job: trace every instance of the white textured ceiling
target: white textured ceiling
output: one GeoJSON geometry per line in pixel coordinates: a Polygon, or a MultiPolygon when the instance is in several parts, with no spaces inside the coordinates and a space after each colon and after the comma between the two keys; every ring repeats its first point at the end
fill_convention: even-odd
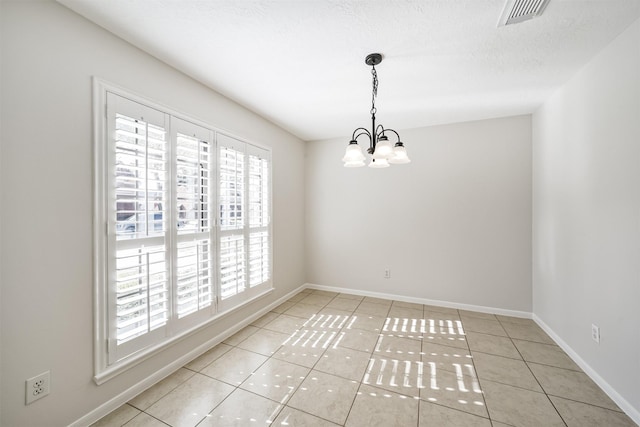
{"type": "Polygon", "coordinates": [[[569,78],[640,15],[640,0],[551,0],[542,16],[520,24],[496,27],[506,0],[381,0],[375,1],[331,0],[57,0],[62,4],[161,60],[306,140],[341,136],[348,140],[355,127],[370,125],[371,79],[370,68],[364,64],[365,55],[374,52],[381,52],[385,58],[377,68],[380,79],[377,120],[387,127],[399,129],[520,114],[533,112],[555,89],[569,78]]]}

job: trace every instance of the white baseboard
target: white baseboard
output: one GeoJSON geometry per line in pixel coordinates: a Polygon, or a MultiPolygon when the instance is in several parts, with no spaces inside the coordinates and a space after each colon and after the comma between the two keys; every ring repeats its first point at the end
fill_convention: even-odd
{"type": "Polygon", "coordinates": [[[533,319],[569,356],[610,398],[637,424],[640,425],[640,411],[634,407],[623,397],[606,381],[586,362],[552,329],[540,318],[534,314],[533,319]]]}
{"type": "Polygon", "coordinates": [[[69,427],[81,427],[90,425],[107,415],[136,396],[170,375],[185,365],[245,327],[293,296],[306,287],[303,285],[292,291],[265,307],[253,314],[242,322],[222,332],[213,338],[205,342],[143,380],[129,388],[103,404],[69,425],[69,427]]]}
{"type": "Polygon", "coordinates": [[[531,319],[532,313],[524,311],[513,310],[491,307],[457,303],[445,301],[435,300],[413,297],[409,297],[392,294],[376,292],[365,291],[349,288],[345,288],[319,285],[311,283],[304,283],[303,288],[331,291],[333,292],[346,293],[363,296],[373,297],[420,304],[430,305],[434,305],[451,308],[494,314],[531,319]]]}

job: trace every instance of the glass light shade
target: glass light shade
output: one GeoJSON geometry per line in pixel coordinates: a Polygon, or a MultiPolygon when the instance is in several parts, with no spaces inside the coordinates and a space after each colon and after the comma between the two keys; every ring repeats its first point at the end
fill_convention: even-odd
{"type": "Polygon", "coordinates": [[[351,161],[345,162],[344,167],[353,168],[360,167],[364,167],[365,165],[365,164],[364,160],[360,161],[351,161]]]}
{"type": "Polygon", "coordinates": [[[393,155],[388,159],[389,163],[394,164],[403,164],[410,163],[410,159],[409,159],[407,154],[406,149],[401,143],[397,143],[393,149],[393,155]]]}
{"type": "Polygon", "coordinates": [[[364,162],[365,157],[360,146],[356,143],[353,140],[347,147],[345,152],[345,156],[343,157],[342,161],[346,163],[357,162],[364,162]]]}
{"type": "Polygon", "coordinates": [[[372,159],[368,166],[371,168],[386,168],[390,166],[389,162],[385,159],[374,159],[376,158],[372,159]]]}
{"type": "Polygon", "coordinates": [[[373,155],[373,159],[388,159],[392,155],[393,151],[391,144],[388,140],[386,136],[380,136],[375,148],[373,155]]]}

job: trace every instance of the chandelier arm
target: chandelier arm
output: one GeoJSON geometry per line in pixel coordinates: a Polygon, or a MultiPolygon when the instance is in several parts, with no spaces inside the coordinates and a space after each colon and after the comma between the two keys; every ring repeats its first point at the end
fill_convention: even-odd
{"type": "Polygon", "coordinates": [[[352,140],[357,140],[357,138],[364,134],[368,136],[371,141],[371,133],[366,129],[362,127],[359,128],[355,129],[352,135],[352,140]],[[356,134],[358,131],[362,131],[360,133],[356,134]]]}
{"type": "MultiPolygon", "coordinates": [[[[395,134],[397,138],[397,141],[400,142],[401,140],[399,135],[395,130],[388,128],[387,129],[383,128],[381,129],[383,130],[379,133],[377,133],[377,136],[381,135],[379,134],[384,134],[384,132],[390,132],[395,134]]],[[[381,125],[378,127],[382,127],[383,126],[381,125]]],[[[377,129],[376,130],[377,132],[377,129]]]]}

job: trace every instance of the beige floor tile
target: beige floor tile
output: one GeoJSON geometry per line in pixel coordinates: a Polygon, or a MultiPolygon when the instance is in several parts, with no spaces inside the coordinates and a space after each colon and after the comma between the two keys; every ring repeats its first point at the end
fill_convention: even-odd
{"type": "Polygon", "coordinates": [[[335,298],[351,299],[359,301],[361,301],[365,298],[362,296],[353,294],[341,293],[335,298]]]}
{"type": "Polygon", "coordinates": [[[124,425],[124,427],[166,427],[166,424],[151,416],[143,412],[139,414],[131,420],[124,425]]]}
{"type": "Polygon", "coordinates": [[[258,319],[251,323],[252,326],[261,327],[263,327],[275,319],[279,316],[279,313],[278,313],[271,311],[269,312],[258,319]]]}
{"type": "Polygon", "coordinates": [[[488,417],[482,391],[478,379],[468,375],[462,375],[439,369],[426,363],[422,377],[423,386],[421,390],[420,397],[424,401],[441,405],[466,412],[483,417],[488,417]]]}
{"type": "Polygon", "coordinates": [[[338,296],[339,294],[338,292],[322,290],[314,289],[310,291],[312,294],[324,296],[333,298],[338,296]]]}
{"type": "Polygon", "coordinates": [[[624,413],[598,407],[582,403],[551,396],[550,398],[559,413],[569,427],[635,427],[638,425],[624,413]]]}
{"type": "Polygon", "coordinates": [[[387,317],[394,317],[411,320],[412,319],[416,319],[423,320],[423,309],[418,310],[411,308],[400,306],[393,305],[389,310],[387,317]]]}
{"type": "Polygon", "coordinates": [[[423,339],[423,335],[426,330],[426,323],[425,319],[413,319],[388,316],[383,326],[382,332],[386,335],[391,335],[399,337],[421,340],[423,339]]]}
{"type": "Polygon", "coordinates": [[[419,409],[420,418],[419,427],[492,427],[491,421],[487,418],[474,415],[469,413],[424,401],[420,401],[420,411],[419,409]]]}
{"type": "Polygon", "coordinates": [[[182,368],[162,380],[146,390],[128,402],[131,405],[143,411],[149,407],[154,403],[184,382],[193,376],[195,372],[184,368],[182,368]]]}
{"type": "Polygon", "coordinates": [[[247,326],[236,333],[230,337],[224,340],[223,343],[228,345],[235,346],[250,336],[261,329],[254,326],[247,326]]]}
{"type": "Polygon", "coordinates": [[[534,391],[542,392],[542,389],[524,361],[512,359],[494,355],[472,351],[474,363],[478,377],[482,380],[488,380],[501,383],[523,388],[534,391]]]}
{"type": "Polygon", "coordinates": [[[472,331],[487,334],[503,336],[507,337],[507,335],[501,324],[496,320],[489,320],[470,317],[462,317],[462,325],[465,331],[468,332],[472,331]]]}
{"type": "Polygon", "coordinates": [[[422,349],[422,361],[425,366],[431,366],[432,363],[436,368],[456,373],[475,376],[475,372],[471,353],[469,350],[429,343],[424,343],[422,349]]]}
{"type": "Polygon", "coordinates": [[[512,323],[529,326],[537,326],[537,324],[533,320],[529,318],[525,318],[508,316],[500,315],[496,315],[496,318],[502,323],[512,323]]]}
{"type": "Polygon", "coordinates": [[[128,404],[124,404],[119,407],[95,423],[90,426],[93,427],[102,427],[121,426],[135,417],[142,412],[128,404]]]}
{"type": "Polygon", "coordinates": [[[352,312],[329,307],[324,307],[316,316],[316,318],[312,319],[314,324],[324,328],[326,327],[337,328],[343,328],[352,316],[352,312]]]}
{"type": "Polygon", "coordinates": [[[421,361],[421,341],[382,334],[379,339],[374,350],[374,357],[379,357],[407,361],[421,361]]]}
{"type": "Polygon", "coordinates": [[[220,357],[202,370],[201,373],[216,379],[236,386],[242,383],[254,371],[268,359],[263,355],[242,349],[234,348],[220,357]]]}
{"type": "Polygon", "coordinates": [[[515,323],[502,322],[502,325],[511,338],[548,344],[556,344],[538,325],[526,325],[515,323]]]}
{"type": "Polygon", "coordinates": [[[358,389],[359,383],[355,381],[348,380],[331,375],[316,371],[312,371],[294,394],[287,405],[319,417],[342,425],[346,419],[358,389]]]}
{"type": "Polygon", "coordinates": [[[289,426],[294,427],[339,427],[338,425],[290,407],[286,406],[280,413],[275,421],[271,426],[275,427],[289,426]]]}
{"type": "Polygon", "coordinates": [[[619,411],[620,409],[585,373],[538,364],[529,362],[528,365],[546,393],[552,395],[619,411]]]}
{"type": "Polygon", "coordinates": [[[512,342],[511,338],[472,332],[467,332],[466,338],[470,349],[476,351],[522,360],[520,354],[512,342]]]}
{"type": "Polygon", "coordinates": [[[423,337],[423,342],[425,342],[443,345],[464,349],[468,349],[468,345],[465,337],[460,335],[448,335],[428,334],[424,334],[423,337]]]}
{"type": "Polygon", "coordinates": [[[284,404],[292,395],[310,371],[310,369],[305,367],[280,360],[272,358],[266,362],[239,386],[243,389],[284,404]]]}
{"type": "Polygon", "coordinates": [[[315,370],[352,380],[361,381],[368,365],[371,357],[370,353],[340,347],[336,348],[328,348],[314,367],[315,370]]]}
{"type": "Polygon", "coordinates": [[[222,355],[233,348],[233,347],[223,343],[220,343],[186,365],[184,366],[191,370],[198,372],[205,367],[211,363],[222,355]]]}
{"type": "Polygon", "coordinates": [[[402,307],[409,308],[415,310],[423,311],[425,307],[421,304],[408,302],[393,300],[392,303],[392,307],[402,307]]]}
{"type": "Polygon", "coordinates": [[[334,340],[338,335],[340,331],[323,331],[303,329],[298,331],[289,338],[279,350],[272,356],[278,359],[308,367],[313,367],[327,348],[329,348],[334,340]]]}
{"type": "Polygon", "coordinates": [[[287,334],[292,334],[297,330],[302,328],[306,322],[306,319],[294,316],[290,316],[285,314],[280,314],[274,319],[263,326],[263,330],[264,329],[287,334]]]}
{"type": "Polygon", "coordinates": [[[373,297],[365,297],[362,302],[370,303],[374,303],[388,307],[390,307],[392,303],[392,300],[385,299],[373,297]]]}
{"type": "Polygon", "coordinates": [[[492,320],[496,321],[498,319],[497,318],[494,314],[475,311],[465,310],[459,310],[459,312],[461,319],[465,320],[466,319],[472,318],[477,319],[492,320]]]}
{"type": "Polygon", "coordinates": [[[316,314],[305,320],[303,326],[305,329],[320,330],[340,330],[348,324],[351,318],[351,314],[340,310],[327,309],[325,308],[316,314]]]}
{"type": "Polygon", "coordinates": [[[345,426],[348,427],[396,427],[417,426],[419,399],[405,396],[384,390],[365,385],[361,385],[348,417],[345,426]]]}
{"type": "Polygon", "coordinates": [[[382,316],[378,316],[369,314],[355,312],[347,323],[344,328],[347,329],[359,329],[366,330],[372,332],[379,332],[381,331],[386,320],[386,317],[382,316]]]}
{"type": "Polygon", "coordinates": [[[370,360],[363,378],[362,383],[404,395],[415,397],[419,397],[421,389],[424,385],[423,377],[425,367],[421,361],[402,360],[380,357],[373,355],[370,360]]]}
{"type": "Polygon", "coordinates": [[[442,321],[449,322],[447,321],[460,322],[461,327],[461,320],[457,313],[447,313],[429,310],[425,310],[423,314],[423,318],[430,323],[433,321],[438,321],[436,322],[442,321]]]}
{"type": "Polygon", "coordinates": [[[285,312],[294,306],[297,303],[290,301],[286,301],[275,308],[271,310],[276,313],[281,314],[285,312]]]}
{"type": "Polygon", "coordinates": [[[460,335],[464,337],[465,333],[463,325],[461,321],[457,319],[435,319],[429,318],[425,320],[425,330],[424,334],[428,334],[430,335],[434,334],[445,335],[460,335]]]}
{"type": "Polygon", "coordinates": [[[386,317],[390,307],[390,305],[379,304],[371,302],[367,302],[365,297],[365,301],[361,302],[355,310],[353,314],[367,314],[377,316],[386,317]]]}
{"type": "Polygon", "coordinates": [[[487,407],[491,420],[505,423],[509,425],[521,427],[565,427],[564,423],[547,397],[544,393],[540,393],[490,381],[483,380],[482,385],[487,407]]]}
{"type": "Polygon", "coordinates": [[[295,295],[287,300],[287,301],[296,303],[301,301],[303,299],[310,295],[310,293],[299,293],[295,295]]]}
{"type": "Polygon", "coordinates": [[[427,312],[435,312],[439,313],[444,314],[458,318],[459,316],[458,309],[447,307],[440,306],[436,305],[424,305],[424,311],[427,312]]]}
{"type": "Polygon", "coordinates": [[[423,341],[438,344],[452,346],[466,349],[468,346],[462,324],[459,320],[452,319],[446,320],[440,319],[426,318],[425,331],[423,335],[423,341]]]}
{"type": "Polygon", "coordinates": [[[315,328],[309,329],[305,328],[297,331],[286,340],[283,345],[289,345],[306,348],[317,348],[323,351],[330,347],[341,331],[336,329],[325,329],[315,328]]]}
{"type": "Polygon", "coordinates": [[[348,299],[337,297],[327,304],[326,308],[332,308],[352,312],[356,309],[360,302],[359,300],[355,299],[348,299]]]}
{"type": "Polygon", "coordinates": [[[172,426],[179,427],[190,427],[194,426],[204,419],[207,414],[234,390],[232,386],[200,374],[196,373],[195,375],[165,396],[145,411],[150,415],[172,426]]]}
{"type": "Polygon", "coordinates": [[[331,292],[305,289],[290,299],[102,419],[94,426],[161,427],[192,426],[261,425],[309,427],[369,426],[400,427],[556,427],[631,427],[635,425],[533,320],[331,292]]]}
{"type": "Polygon", "coordinates": [[[300,317],[307,319],[311,318],[314,315],[319,312],[322,307],[317,306],[308,304],[301,303],[297,303],[285,311],[284,310],[284,314],[300,317]]]}
{"type": "Polygon", "coordinates": [[[237,347],[240,348],[262,354],[270,357],[292,334],[281,333],[265,329],[262,329],[241,342],[237,347]]]}
{"type": "Polygon", "coordinates": [[[582,371],[561,348],[556,345],[543,344],[529,341],[513,340],[513,342],[518,349],[525,361],[533,362],[541,364],[553,366],[565,369],[569,369],[578,371],[582,371]]]}
{"type": "Polygon", "coordinates": [[[376,332],[371,332],[358,329],[342,329],[333,342],[331,348],[340,348],[338,347],[348,348],[370,353],[373,352],[378,340],[380,334],[376,332]]]}
{"type": "Polygon", "coordinates": [[[208,415],[197,427],[226,427],[249,426],[270,426],[283,406],[279,403],[240,389],[237,389],[208,415]]]}
{"type": "Polygon", "coordinates": [[[333,297],[325,296],[312,293],[301,300],[300,302],[306,304],[322,307],[326,306],[328,303],[332,301],[333,297]]]}

